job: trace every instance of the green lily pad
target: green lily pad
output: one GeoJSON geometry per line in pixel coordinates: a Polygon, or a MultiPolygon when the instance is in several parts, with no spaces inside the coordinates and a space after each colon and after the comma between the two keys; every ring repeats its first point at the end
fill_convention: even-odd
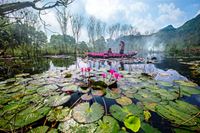
{"type": "Polygon", "coordinates": [[[51,130],[46,133],[58,133],[58,129],[56,129],[52,128],[51,130]]]}
{"type": "Polygon", "coordinates": [[[13,129],[14,128],[15,129],[20,128],[27,125],[32,123],[42,118],[49,112],[50,108],[51,107],[39,107],[31,106],[26,109],[17,114],[11,121],[12,125],[14,125],[13,129]]]}
{"type": "Polygon", "coordinates": [[[158,103],[155,103],[143,102],[143,104],[145,108],[154,112],[155,112],[155,108],[158,103]]]}
{"type": "Polygon", "coordinates": [[[53,107],[59,106],[69,101],[71,97],[70,95],[62,94],[61,95],[57,95],[50,97],[50,99],[48,101],[49,105],[53,107]]]}
{"type": "Polygon", "coordinates": [[[47,120],[52,122],[55,121],[65,121],[68,117],[70,110],[70,109],[66,107],[65,108],[59,107],[57,107],[53,109],[48,113],[47,118],[47,120]]]}
{"type": "Polygon", "coordinates": [[[124,124],[126,127],[134,132],[138,132],[140,128],[141,125],[140,118],[137,117],[133,115],[130,115],[126,117],[124,121],[124,124]]]}
{"type": "Polygon", "coordinates": [[[189,95],[196,94],[200,94],[200,89],[199,89],[192,87],[184,86],[180,86],[180,89],[182,94],[187,96],[187,95],[191,96],[189,95]]]}
{"type": "Polygon", "coordinates": [[[21,73],[23,74],[18,74],[14,76],[16,77],[26,77],[30,75],[29,73],[21,73]]]}
{"type": "Polygon", "coordinates": [[[30,133],[46,133],[49,128],[48,126],[41,126],[34,128],[27,132],[30,133]]]}
{"type": "Polygon", "coordinates": [[[154,93],[146,89],[142,89],[144,90],[137,91],[139,92],[135,94],[134,97],[135,98],[140,101],[145,102],[155,102],[159,103],[161,100],[161,98],[159,94],[158,93],[154,93]]]}
{"type": "Polygon", "coordinates": [[[176,80],[175,83],[177,83],[182,86],[195,87],[199,86],[197,84],[190,81],[176,80]]]}
{"type": "Polygon", "coordinates": [[[68,133],[94,133],[97,127],[97,125],[93,123],[89,124],[80,124],[73,119],[70,119],[64,122],[61,122],[58,127],[58,128],[61,132],[68,133]]]}
{"type": "Polygon", "coordinates": [[[92,99],[93,98],[92,95],[91,95],[87,93],[85,95],[84,93],[81,97],[82,100],[88,101],[92,99]]]}
{"type": "Polygon", "coordinates": [[[180,125],[191,126],[197,125],[197,118],[191,119],[192,120],[188,121],[191,117],[192,118],[192,114],[188,114],[179,110],[178,110],[175,108],[169,105],[157,105],[156,108],[156,112],[163,117],[169,120],[173,123],[180,125]]]}
{"type": "Polygon", "coordinates": [[[132,100],[130,98],[123,96],[117,99],[116,100],[117,103],[123,106],[124,105],[128,105],[132,104],[132,100]]]}
{"type": "Polygon", "coordinates": [[[174,85],[168,82],[160,81],[158,83],[162,86],[168,87],[172,87],[174,85]]]}
{"type": "Polygon", "coordinates": [[[56,85],[47,85],[42,87],[41,87],[37,89],[37,93],[43,96],[48,96],[54,94],[54,93],[56,90],[57,88],[58,90],[58,86],[56,85]]]}
{"type": "Polygon", "coordinates": [[[144,118],[146,122],[148,122],[151,116],[151,113],[148,111],[144,111],[144,118]]]}
{"type": "Polygon", "coordinates": [[[103,119],[103,121],[101,120],[100,119],[98,123],[99,125],[96,131],[98,133],[118,133],[120,128],[118,122],[113,118],[109,116],[104,116],[103,119]]]}
{"type": "Polygon", "coordinates": [[[144,119],[142,107],[141,109],[139,106],[132,104],[130,105],[128,105],[121,107],[117,105],[112,105],[109,110],[112,116],[118,120],[123,122],[127,115],[133,115],[139,117],[143,120],[144,119]]]}
{"type": "Polygon", "coordinates": [[[65,86],[62,88],[62,91],[77,91],[78,90],[78,86],[73,84],[69,84],[65,86]]]}
{"type": "Polygon", "coordinates": [[[92,95],[97,96],[103,96],[105,94],[105,90],[92,90],[92,95]]]}
{"type": "Polygon", "coordinates": [[[113,90],[107,89],[106,88],[106,93],[105,97],[108,98],[112,99],[116,99],[120,97],[120,94],[112,91],[113,90]]]}
{"type": "Polygon", "coordinates": [[[143,133],[161,133],[158,129],[153,127],[147,123],[142,123],[141,125],[141,129],[145,132],[143,133]]]}
{"type": "Polygon", "coordinates": [[[90,123],[94,122],[98,120],[102,117],[104,113],[104,110],[103,106],[97,103],[93,103],[90,107],[89,103],[85,102],[87,103],[82,103],[74,107],[73,110],[72,115],[75,120],[80,123],[90,123]]]}

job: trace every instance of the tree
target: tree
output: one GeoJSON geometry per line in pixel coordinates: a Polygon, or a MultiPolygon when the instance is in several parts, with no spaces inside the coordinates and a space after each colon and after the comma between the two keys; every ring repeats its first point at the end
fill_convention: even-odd
{"type": "Polygon", "coordinates": [[[82,25],[83,27],[84,18],[81,16],[77,14],[78,15],[72,15],[71,18],[71,23],[73,35],[76,40],[76,42],[77,44],[80,36],[81,30],[82,25]]]}
{"type": "Polygon", "coordinates": [[[88,21],[87,26],[87,31],[89,39],[89,42],[93,44],[94,47],[95,35],[96,37],[95,32],[96,22],[96,18],[92,16],[91,16],[88,21]]]}
{"type": "Polygon", "coordinates": [[[55,0],[51,2],[50,2],[47,0],[34,0],[30,1],[26,0],[28,1],[19,2],[5,3],[0,5],[0,15],[3,16],[5,15],[19,10],[22,9],[29,7],[33,7],[32,8],[39,11],[49,9],[60,6],[63,6],[68,7],[66,6],[70,4],[75,0],[55,0]],[[38,7],[37,4],[38,3],[40,2],[40,4],[44,4],[42,6],[38,7]]]}

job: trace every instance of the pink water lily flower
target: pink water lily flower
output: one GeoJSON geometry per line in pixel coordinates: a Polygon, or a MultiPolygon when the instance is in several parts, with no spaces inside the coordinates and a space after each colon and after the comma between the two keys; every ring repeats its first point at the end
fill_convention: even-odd
{"type": "Polygon", "coordinates": [[[91,70],[91,68],[89,66],[87,69],[86,67],[86,71],[90,72],[91,70]]]}
{"type": "Polygon", "coordinates": [[[84,72],[85,70],[85,68],[81,68],[81,72],[84,72]]]}
{"type": "Polygon", "coordinates": [[[104,72],[101,76],[104,78],[106,78],[106,74],[104,72]]]}
{"type": "Polygon", "coordinates": [[[119,77],[119,73],[114,72],[113,77],[114,75],[114,78],[118,79],[119,77]]]}
{"type": "Polygon", "coordinates": [[[115,70],[111,69],[110,68],[109,72],[112,76],[115,72],[115,70]]]}

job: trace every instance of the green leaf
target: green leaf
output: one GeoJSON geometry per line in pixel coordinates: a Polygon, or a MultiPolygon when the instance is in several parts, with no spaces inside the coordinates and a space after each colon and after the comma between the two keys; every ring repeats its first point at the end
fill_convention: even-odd
{"type": "Polygon", "coordinates": [[[126,117],[124,121],[124,125],[129,129],[130,129],[135,132],[138,132],[140,128],[141,125],[140,118],[137,117],[133,115],[130,115],[126,117]]]}
{"type": "Polygon", "coordinates": [[[48,126],[41,126],[34,128],[27,132],[30,133],[46,133],[49,128],[48,126]]]}
{"type": "Polygon", "coordinates": [[[128,105],[132,104],[132,100],[130,98],[123,96],[117,99],[116,100],[117,103],[123,106],[124,105],[128,105]]]}
{"type": "Polygon", "coordinates": [[[152,114],[148,111],[144,111],[144,117],[145,121],[148,121],[150,119],[151,115],[152,114]]]}
{"type": "Polygon", "coordinates": [[[80,123],[90,123],[94,122],[98,120],[102,117],[104,113],[104,109],[103,106],[97,103],[93,103],[90,107],[89,103],[85,102],[87,103],[83,103],[79,104],[73,108],[73,110],[72,115],[75,120],[80,123]]]}
{"type": "Polygon", "coordinates": [[[103,119],[103,121],[99,120],[98,125],[99,123],[99,125],[96,131],[98,133],[118,133],[120,128],[119,129],[119,125],[117,121],[113,118],[109,116],[104,116],[103,119]]]}
{"type": "Polygon", "coordinates": [[[145,132],[143,133],[161,133],[158,129],[153,127],[147,123],[142,123],[141,125],[141,129],[145,132]]]}

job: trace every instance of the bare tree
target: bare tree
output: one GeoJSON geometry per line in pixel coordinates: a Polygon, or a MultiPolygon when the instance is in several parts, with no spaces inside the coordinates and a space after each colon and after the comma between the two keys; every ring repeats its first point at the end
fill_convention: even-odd
{"type": "Polygon", "coordinates": [[[75,0],[55,0],[51,2],[50,2],[47,0],[36,0],[28,1],[29,0],[21,2],[4,3],[0,5],[0,15],[4,16],[5,15],[16,11],[24,8],[31,7],[36,10],[40,10],[38,11],[49,9],[60,6],[65,6],[65,7],[73,2],[75,0]],[[39,7],[38,5],[37,7],[37,3],[39,2],[44,3],[43,5],[39,7]]]}
{"type": "MultiPolygon", "coordinates": [[[[66,41],[67,33],[67,26],[69,18],[70,16],[68,11],[67,13],[67,10],[64,6],[61,11],[57,10],[57,20],[60,26],[61,32],[62,30],[63,40],[63,45],[61,49],[64,50],[65,49],[65,45],[68,45],[66,43],[67,39],[66,41]]],[[[66,46],[66,50],[67,52],[67,48],[66,46]]]]}
{"type": "Polygon", "coordinates": [[[81,31],[81,27],[82,27],[84,23],[84,19],[83,16],[76,14],[78,15],[72,15],[70,21],[71,19],[71,23],[73,35],[76,40],[76,42],[77,44],[80,36],[81,31]]]}
{"type": "Polygon", "coordinates": [[[92,16],[89,18],[89,20],[87,24],[87,29],[89,40],[94,46],[95,36],[96,36],[95,33],[96,28],[95,30],[96,24],[96,18],[92,16]]]}
{"type": "Polygon", "coordinates": [[[114,31],[115,33],[115,29],[114,25],[110,25],[112,26],[109,26],[107,31],[109,35],[109,38],[112,39],[113,37],[114,31]]]}

